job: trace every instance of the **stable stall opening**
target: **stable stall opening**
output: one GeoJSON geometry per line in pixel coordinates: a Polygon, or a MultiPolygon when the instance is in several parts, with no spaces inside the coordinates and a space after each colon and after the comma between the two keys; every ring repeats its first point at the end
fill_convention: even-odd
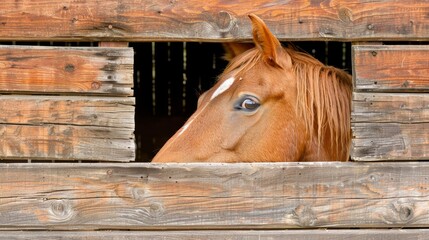
{"type": "MultiPolygon", "coordinates": [[[[224,51],[221,43],[175,42],[153,42],[151,43],[129,43],[135,50],[134,89],[136,100],[136,130],[135,134],[137,147],[136,161],[143,162],[150,161],[163,144],[183,125],[186,120],[196,109],[198,96],[213,85],[228,63],[224,58],[224,51]]],[[[294,42],[294,46],[301,50],[311,54],[325,64],[337,67],[351,72],[351,44],[340,42],[294,42]]]]}

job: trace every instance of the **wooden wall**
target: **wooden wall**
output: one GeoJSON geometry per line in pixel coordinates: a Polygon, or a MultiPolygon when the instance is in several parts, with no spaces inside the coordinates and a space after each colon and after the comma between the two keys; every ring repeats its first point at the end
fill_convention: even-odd
{"type": "Polygon", "coordinates": [[[20,46],[10,46],[2,45],[0,49],[0,113],[0,160],[81,160],[104,161],[134,161],[135,157],[134,130],[134,98],[131,99],[133,82],[133,50],[125,48],[103,48],[20,46]]]}
{"type": "MultiPolygon", "coordinates": [[[[234,164],[154,164],[146,163],[121,165],[117,164],[0,164],[0,187],[2,194],[0,201],[0,230],[100,230],[104,229],[157,230],[156,236],[170,237],[164,230],[182,230],[184,234],[191,234],[187,230],[227,229],[232,230],[265,230],[333,228],[337,229],[362,228],[413,228],[429,226],[429,165],[425,163],[333,163],[318,163],[234,164]]],[[[332,237],[342,232],[309,231],[332,237]]],[[[356,237],[362,234],[373,235],[371,231],[348,232],[356,237]]],[[[230,236],[231,232],[220,231],[218,236],[230,236]]],[[[43,236],[48,233],[38,231],[33,236],[43,236]]],[[[278,237],[294,233],[280,231],[278,237]]],[[[412,237],[420,232],[409,231],[407,235],[412,237]]],[[[146,236],[141,231],[137,236],[146,236]]],[[[249,234],[265,234],[254,232],[249,234]]]]}
{"type": "Polygon", "coordinates": [[[32,41],[101,41],[100,46],[87,48],[19,47],[4,46],[0,48],[0,158],[10,161],[17,159],[31,159],[75,161],[92,160],[96,163],[0,163],[0,239],[59,238],[82,239],[286,239],[428,239],[429,220],[429,164],[422,160],[428,160],[427,46],[377,46],[356,44],[362,41],[416,41],[420,44],[429,39],[429,4],[425,1],[208,1],[96,0],[80,1],[4,0],[0,6],[0,41],[25,41],[31,45],[32,41]],[[220,42],[252,39],[248,13],[255,13],[265,20],[272,31],[283,41],[344,41],[353,42],[355,92],[353,98],[353,162],[339,163],[213,164],[98,163],[100,161],[131,161],[135,158],[133,106],[135,102],[132,89],[133,52],[126,42],[153,41],[176,42],[191,41],[220,42]],[[402,163],[396,160],[414,160],[402,163]]]}
{"type": "Polygon", "coordinates": [[[351,156],[355,160],[429,160],[429,45],[358,45],[353,47],[353,66],[354,88],[352,116],[353,143],[351,156]]]}
{"type": "Polygon", "coordinates": [[[276,36],[283,40],[334,40],[349,41],[372,40],[426,40],[429,33],[427,14],[429,10],[429,3],[425,1],[321,1],[298,0],[294,1],[276,1],[260,0],[251,2],[241,1],[202,1],[198,0],[176,1],[143,0],[137,1],[127,0],[81,1],[3,0],[0,9],[0,40],[40,40],[57,41],[61,40],[90,41],[204,41],[251,40],[250,23],[246,15],[253,12],[265,20],[276,36]]]}

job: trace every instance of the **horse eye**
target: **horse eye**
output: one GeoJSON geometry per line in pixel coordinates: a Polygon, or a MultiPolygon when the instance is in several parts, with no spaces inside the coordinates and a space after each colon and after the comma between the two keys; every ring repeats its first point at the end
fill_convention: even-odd
{"type": "Polygon", "coordinates": [[[250,96],[245,96],[244,98],[240,99],[237,103],[235,107],[236,110],[240,110],[249,111],[249,112],[254,111],[260,107],[260,104],[258,99],[254,97],[250,96]]]}

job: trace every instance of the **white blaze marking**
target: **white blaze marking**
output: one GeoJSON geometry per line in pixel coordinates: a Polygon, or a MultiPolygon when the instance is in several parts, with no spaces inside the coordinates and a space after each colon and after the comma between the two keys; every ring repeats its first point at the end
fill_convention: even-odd
{"type": "Polygon", "coordinates": [[[232,77],[227,79],[226,79],[213,94],[210,99],[211,100],[212,100],[219,95],[224,92],[231,87],[232,84],[234,83],[235,79],[236,78],[232,77]]]}
{"type": "Polygon", "coordinates": [[[194,120],[196,118],[204,111],[207,106],[206,104],[195,116],[193,114],[191,117],[185,125],[183,126],[182,127],[178,133],[178,136],[180,136],[191,124],[194,120]]]}
{"type": "Polygon", "coordinates": [[[179,137],[189,126],[193,121],[195,119],[193,119],[191,120],[183,126],[182,127],[178,134],[179,137]]]}
{"type": "MultiPolygon", "coordinates": [[[[233,83],[234,83],[235,79],[236,78],[232,77],[225,80],[212,95],[210,99],[210,101],[230,88],[233,83]]],[[[179,136],[184,132],[188,129],[187,128],[191,125],[195,118],[196,118],[204,111],[208,104],[206,104],[197,114],[189,119],[187,123],[183,126],[182,127],[178,133],[178,137],[179,136]]]]}

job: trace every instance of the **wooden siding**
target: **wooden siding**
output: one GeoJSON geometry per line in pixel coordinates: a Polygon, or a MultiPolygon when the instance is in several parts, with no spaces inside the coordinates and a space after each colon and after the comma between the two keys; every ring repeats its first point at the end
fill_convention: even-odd
{"type": "Polygon", "coordinates": [[[0,124],[23,125],[66,125],[83,126],[106,127],[117,128],[134,129],[134,98],[124,97],[96,97],[74,96],[50,96],[28,95],[0,95],[0,124]]]}
{"type": "Polygon", "coordinates": [[[114,96],[129,96],[133,94],[132,90],[133,82],[133,50],[129,48],[114,48],[52,47],[30,46],[12,46],[0,45],[0,92],[6,93],[17,92],[47,94],[76,94],[80,95],[91,94],[114,96]]]}
{"type": "Polygon", "coordinates": [[[351,163],[330,162],[324,163],[234,164],[49,164],[0,164],[0,187],[2,194],[0,201],[0,228],[4,230],[42,229],[54,230],[138,229],[142,230],[183,229],[275,229],[300,228],[408,228],[429,226],[429,164],[424,162],[392,163],[351,163]]]}
{"type": "Polygon", "coordinates": [[[355,123],[390,123],[415,124],[429,122],[429,94],[425,93],[385,93],[363,92],[355,92],[353,95],[352,120],[355,123]]]}
{"type": "Polygon", "coordinates": [[[401,92],[429,92],[429,45],[364,45],[357,45],[352,47],[353,55],[353,65],[354,85],[355,91],[360,91],[364,90],[368,91],[401,92]]]}
{"type": "Polygon", "coordinates": [[[343,239],[352,240],[387,240],[419,240],[428,239],[429,234],[429,230],[425,229],[418,229],[364,230],[331,230],[322,229],[318,230],[254,230],[250,231],[236,230],[208,230],[192,231],[193,230],[184,231],[91,231],[2,231],[0,237],[3,240],[38,239],[64,239],[77,240],[81,239],[102,240],[108,239],[123,240],[176,240],[180,239],[197,240],[203,239],[210,240],[283,240],[306,240],[310,239],[315,240],[339,240],[343,239]]]}
{"type": "Polygon", "coordinates": [[[429,160],[429,94],[425,93],[373,93],[356,92],[353,96],[352,123],[353,136],[352,153],[354,160],[429,160]]]}
{"type": "Polygon", "coordinates": [[[0,159],[7,160],[13,159],[50,160],[88,160],[111,161],[133,161],[135,156],[134,131],[134,98],[85,97],[77,96],[48,96],[2,95],[0,99],[0,159]]]}
{"type": "Polygon", "coordinates": [[[0,46],[0,93],[6,93],[0,96],[0,160],[80,160],[103,161],[133,161],[135,157],[134,128],[134,109],[135,99],[127,96],[133,95],[133,50],[129,48],[104,48],[17,46],[0,46]]]}
{"type": "Polygon", "coordinates": [[[355,92],[353,96],[352,119],[352,128],[353,134],[351,154],[352,159],[359,161],[388,160],[429,160],[429,94],[429,46],[397,45],[358,45],[353,47],[353,73],[355,92]]]}
{"type": "Polygon", "coordinates": [[[263,0],[247,2],[243,1],[202,1],[198,0],[180,1],[160,1],[152,0],[140,1],[122,0],[89,1],[31,0],[3,0],[0,9],[0,40],[21,40],[114,41],[210,41],[251,40],[250,22],[246,16],[250,13],[255,13],[265,20],[276,36],[284,40],[343,40],[347,41],[368,40],[427,40],[429,36],[429,21],[427,17],[429,10],[429,3],[425,1],[328,1],[271,1],[263,0]]]}

